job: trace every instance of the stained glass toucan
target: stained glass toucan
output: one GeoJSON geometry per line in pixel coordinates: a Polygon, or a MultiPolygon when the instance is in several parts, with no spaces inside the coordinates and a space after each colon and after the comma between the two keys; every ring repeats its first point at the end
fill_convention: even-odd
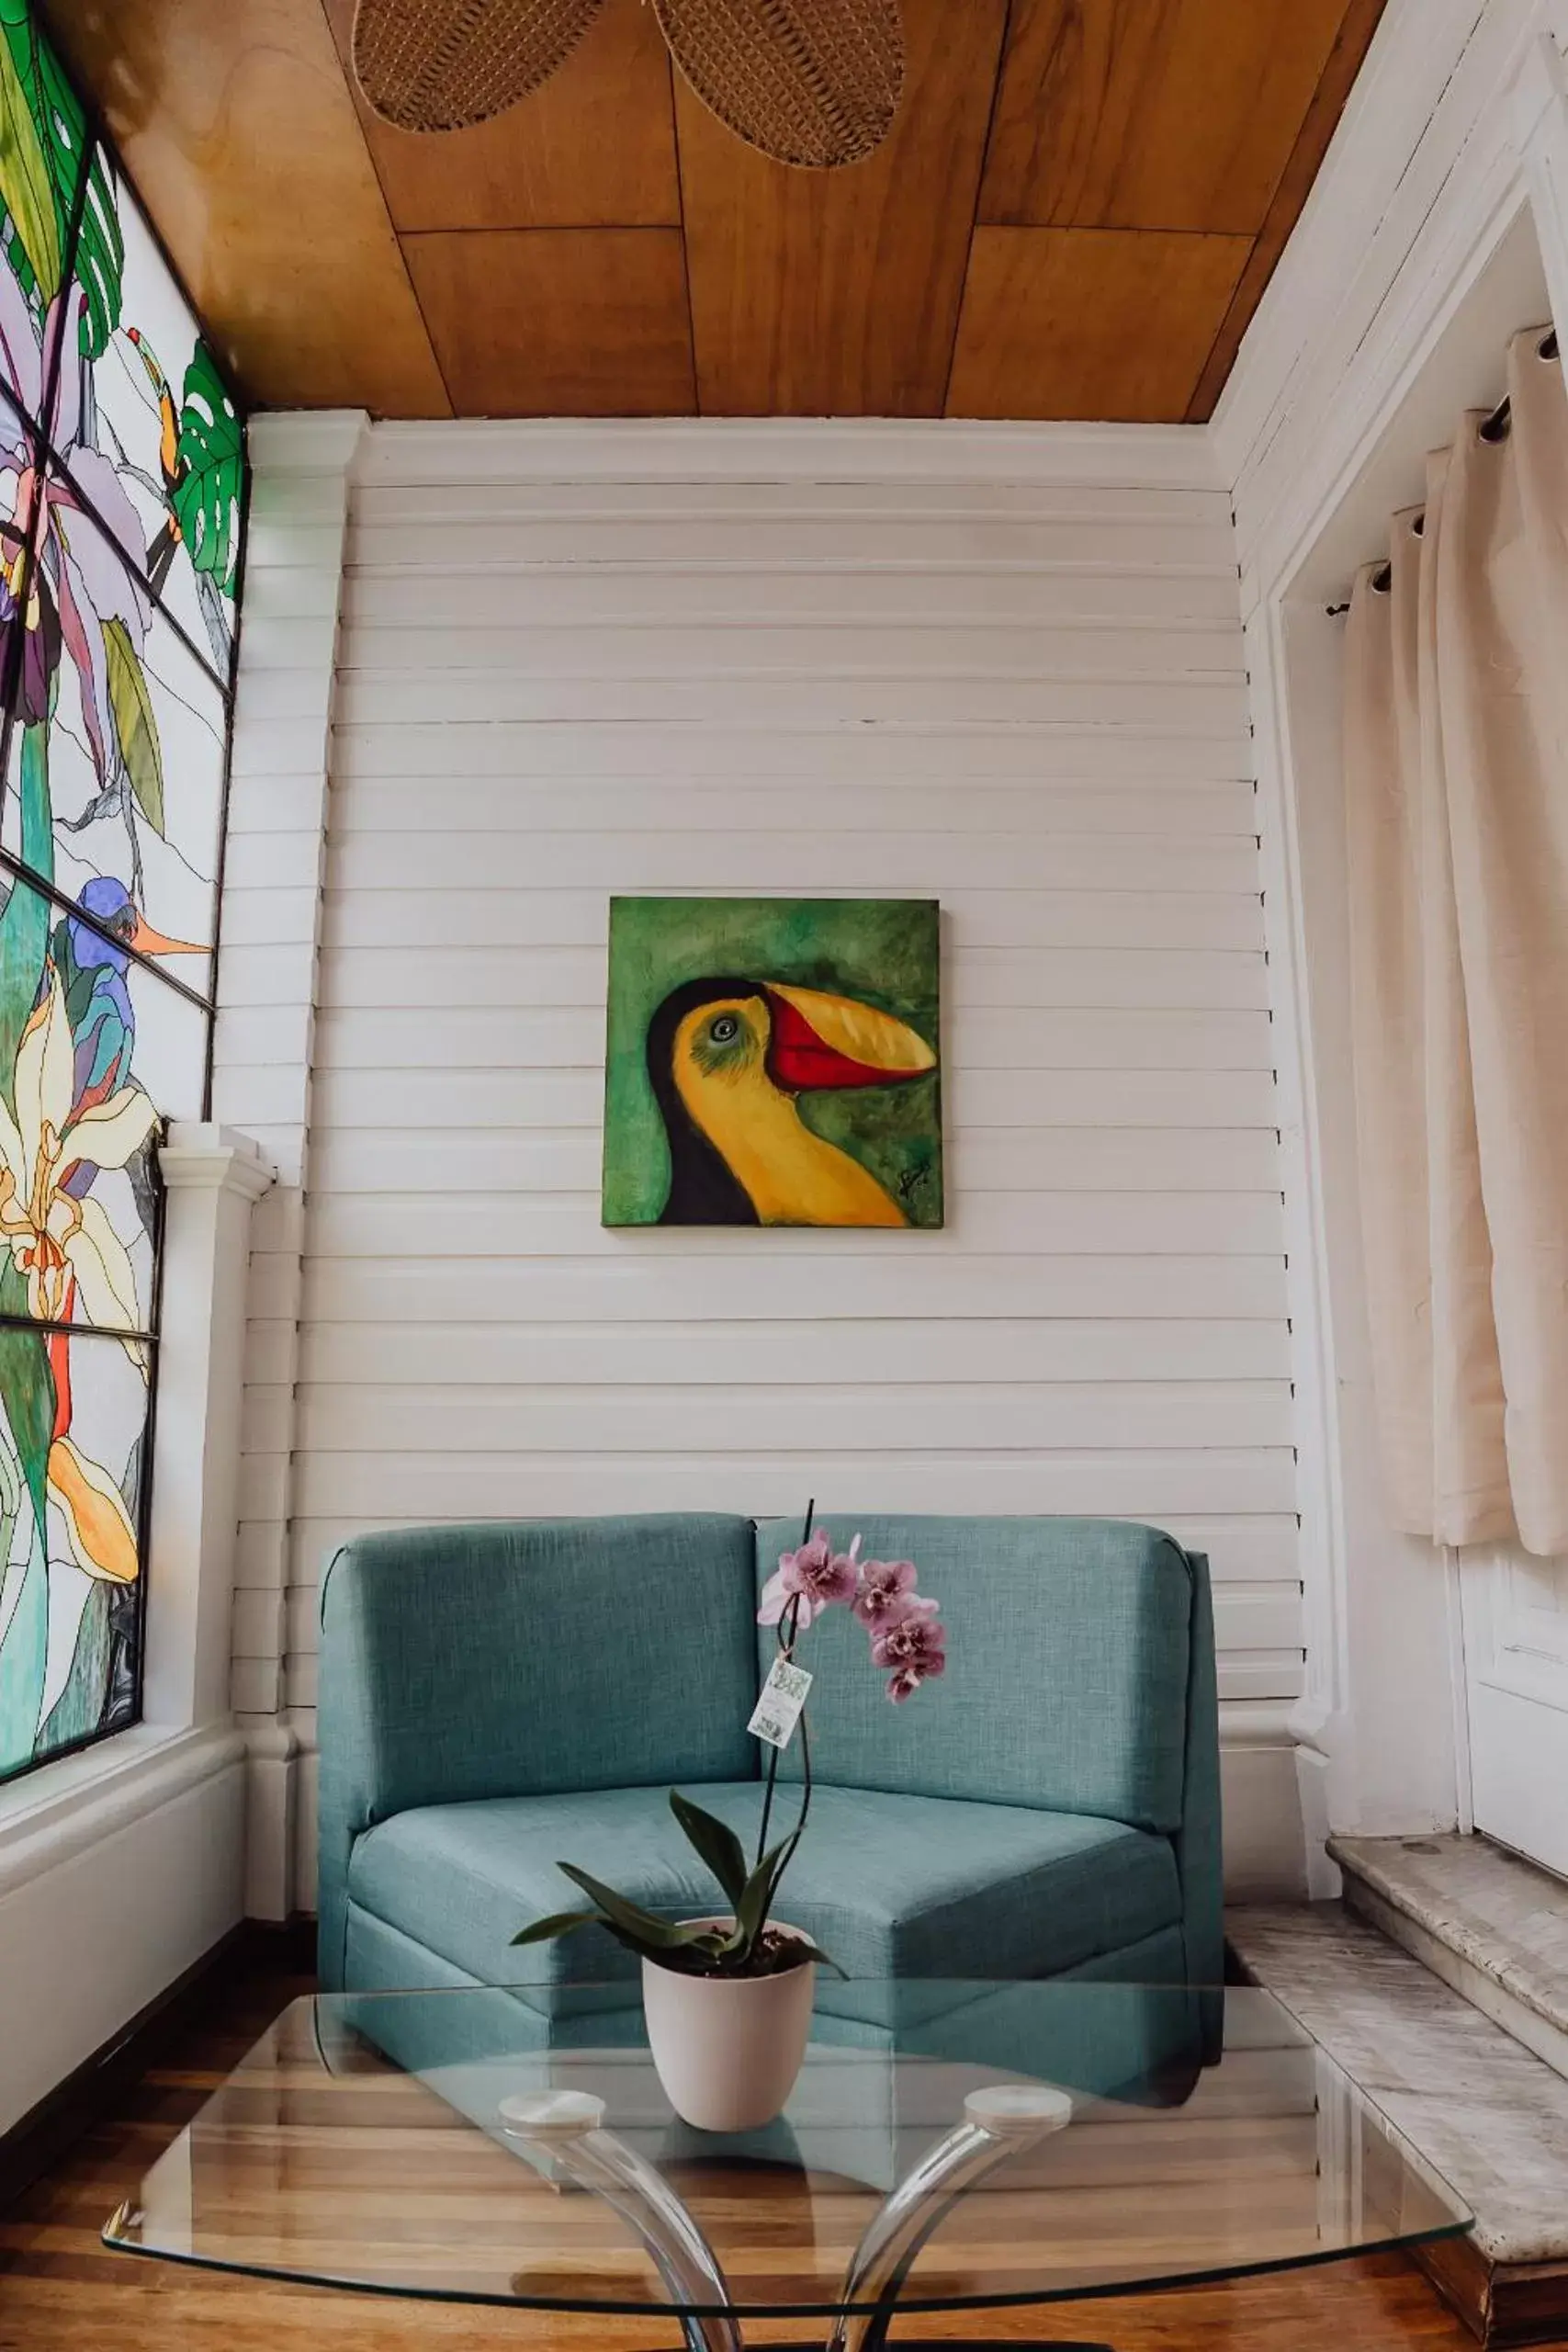
{"type": "Polygon", "coordinates": [[[51,956],[61,983],[74,1051],[75,1096],[73,1116],[105,1100],[130,1078],[135,1037],[135,1016],[127,983],[130,950],[152,956],[205,952],[196,944],[167,937],[147,924],[122,882],[112,876],[96,876],[80,892],[77,903],[91,922],[67,913],[54,929],[51,956]]]}
{"type": "MultiPolygon", "coordinates": [[[[155,594],[162,596],[177,550],[186,538],[179,503],[191,471],[190,459],[181,447],[181,419],[171,387],[158,358],[140,329],[126,328],[126,337],[137,353],[153,395],[159,420],[159,462],[161,483],[147,485],[161,490],[165,511],[163,523],[149,545],[146,558],[148,583],[155,594]]],[[[197,564],[194,573],[196,593],[219,672],[227,673],[231,646],[230,629],[220,594],[209,572],[197,564]]]]}
{"type": "Polygon", "coordinates": [[[924,1076],[936,1067],[936,1052],[911,1027],[884,1011],[848,997],[773,981],[715,976],[687,982],[666,996],[649,1023],[647,1064],[671,1151],[671,1183],[660,1223],[897,1227],[908,1222],[903,1211],[873,1173],[849,1153],[812,1132],[800,1118],[796,1097],[807,1091],[895,1086],[924,1076]]]}
{"type": "Polygon", "coordinates": [[[138,328],[126,329],[127,339],[135,348],[151,385],[158,409],[160,429],[159,461],[167,512],[164,523],[149,547],[147,556],[148,581],[154,593],[161,594],[182,535],[174,499],[182,481],[178,416],[172,390],[156,356],[138,328]]]}

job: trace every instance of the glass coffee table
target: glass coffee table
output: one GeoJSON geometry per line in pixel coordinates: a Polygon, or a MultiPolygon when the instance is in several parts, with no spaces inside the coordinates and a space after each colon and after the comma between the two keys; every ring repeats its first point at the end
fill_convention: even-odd
{"type": "Polygon", "coordinates": [[[1074,2301],[1225,2278],[1463,2233],[1470,2212],[1274,1998],[1257,1989],[1198,1991],[1070,1983],[954,1983],[822,1984],[807,2060],[783,2116],[761,2131],[726,2138],[695,2131],[674,2117],[649,2061],[634,1984],[325,1996],[296,2001],[184,2130],[103,2232],[111,2248],[215,2268],[432,2301],[665,2319],[690,2352],[741,2352],[773,2321],[811,2322],[833,2352],[880,2352],[892,2316],[961,2312],[1074,2301]]]}

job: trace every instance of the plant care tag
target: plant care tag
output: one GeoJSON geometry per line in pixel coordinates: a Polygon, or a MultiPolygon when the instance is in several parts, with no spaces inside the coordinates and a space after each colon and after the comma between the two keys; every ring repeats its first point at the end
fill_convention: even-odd
{"type": "Polygon", "coordinates": [[[778,1749],[786,1747],[794,1735],[803,1711],[813,1679],[811,1673],[781,1657],[773,1664],[748,1726],[750,1733],[778,1749]]]}

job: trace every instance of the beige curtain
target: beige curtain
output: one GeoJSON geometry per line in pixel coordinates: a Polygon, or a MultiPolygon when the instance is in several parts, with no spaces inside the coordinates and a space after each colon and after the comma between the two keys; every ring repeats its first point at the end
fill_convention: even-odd
{"type": "Polygon", "coordinates": [[[1510,348],[1506,424],[1488,429],[1485,412],[1467,416],[1454,447],[1429,461],[1426,506],[1394,518],[1388,564],[1367,567],[1355,584],[1348,627],[1345,759],[1357,1136],[1373,1379],[1389,1506],[1399,1528],[1454,1545],[1517,1534],[1533,1553],[1568,1547],[1568,402],[1562,368],[1533,329],[1510,348]]]}

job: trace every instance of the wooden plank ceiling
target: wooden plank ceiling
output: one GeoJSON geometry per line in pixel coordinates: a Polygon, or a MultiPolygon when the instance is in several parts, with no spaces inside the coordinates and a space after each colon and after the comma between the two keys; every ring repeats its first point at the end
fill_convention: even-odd
{"type": "Polygon", "coordinates": [[[48,11],[60,45],[100,104],[130,171],[243,388],[261,405],[364,405],[378,414],[868,414],[1196,421],[1207,417],[1326,147],[1383,3],[1373,0],[906,0],[907,91],[893,134],[865,164],[831,175],[795,173],[759,157],[718,126],[674,71],[645,0],[614,0],[555,81],[499,120],[468,132],[421,138],[379,125],[359,103],[345,65],[354,0],[53,0],[48,11]]]}

